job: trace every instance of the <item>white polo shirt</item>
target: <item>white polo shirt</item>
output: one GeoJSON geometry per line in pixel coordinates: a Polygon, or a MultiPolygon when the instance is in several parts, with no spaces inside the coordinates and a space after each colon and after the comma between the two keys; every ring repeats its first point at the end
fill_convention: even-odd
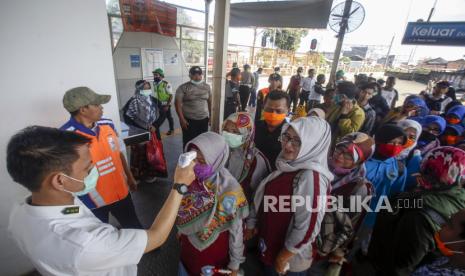
{"type": "Polygon", "coordinates": [[[43,275],[137,275],[137,265],[143,255],[147,242],[147,234],[145,230],[127,229],[119,230],[109,224],[102,223],[79,199],[75,199],[75,205],[65,206],[36,206],[30,205],[30,197],[26,201],[16,206],[10,215],[9,226],[9,231],[23,253],[28,256],[38,271],[43,275]]]}

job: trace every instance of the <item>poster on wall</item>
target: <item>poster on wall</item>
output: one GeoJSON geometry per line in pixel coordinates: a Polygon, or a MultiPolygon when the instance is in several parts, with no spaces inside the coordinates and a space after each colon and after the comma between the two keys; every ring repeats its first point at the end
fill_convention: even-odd
{"type": "Polygon", "coordinates": [[[141,61],[140,59],[140,55],[130,55],[130,63],[132,68],[139,68],[140,66],[141,61]]]}
{"type": "Polygon", "coordinates": [[[153,77],[152,71],[158,68],[164,69],[163,49],[153,48],[141,48],[142,63],[143,70],[142,71],[143,75],[143,79],[152,79],[153,77]]]}
{"type": "Polygon", "coordinates": [[[177,10],[174,6],[159,1],[151,0],[120,0],[121,14],[124,30],[128,32],[147,32],[156,33],[167,36],[176,36],[177,10]]]}
{"type": "Polygon", "coordinates": [[[180,56],[180,51],[176,50],[164,50],[164,65],[167,66],[177,66],[179,62],[180,56]]]}

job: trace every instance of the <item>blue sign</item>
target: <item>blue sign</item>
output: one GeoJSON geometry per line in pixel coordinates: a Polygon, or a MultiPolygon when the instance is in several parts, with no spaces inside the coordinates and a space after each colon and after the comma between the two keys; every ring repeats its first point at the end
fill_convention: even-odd
{"type": "Polygon", "coordinates": [[[139,68],[141,63],[141,59],[140,55],[130,55],[130,59],[131,67],[134,68],[139,68]]]}
{"type": "Polygon", "coordinates": [[[465,46],[465,22],[409,22],[407,26],[406,31],[402,40],[402,44],[423,45],[450,46],[465,46]]]}

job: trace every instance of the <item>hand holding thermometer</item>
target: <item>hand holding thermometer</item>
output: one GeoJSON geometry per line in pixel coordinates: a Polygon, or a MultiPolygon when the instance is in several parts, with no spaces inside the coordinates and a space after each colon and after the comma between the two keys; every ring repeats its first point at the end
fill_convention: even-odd
{"type": "Polygon", "coordinates": [[[188,166],[192,161],[196,159],[197,155],[198,154],[194,151],[190,151],[185,153],[184,153],[179,156],[178,162],[178,166],[182,168],[184,168],[188,166]]]}

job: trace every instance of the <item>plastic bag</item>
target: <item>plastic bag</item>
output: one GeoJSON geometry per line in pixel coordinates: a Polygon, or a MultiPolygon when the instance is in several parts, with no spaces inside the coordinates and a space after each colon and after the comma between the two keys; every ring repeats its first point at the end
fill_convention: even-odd
{"type": "Polygon", "coordinates": [[[168,175],[167,170],[167,165],[164,154],[163,150],[163,146],[162,141],[158,140],[157,136],[155,132],[151,132],[151,137],[149,142],[147,143],[146,148],[147,160],[151,167],[161,176],[165,177],[168,175]]]}

